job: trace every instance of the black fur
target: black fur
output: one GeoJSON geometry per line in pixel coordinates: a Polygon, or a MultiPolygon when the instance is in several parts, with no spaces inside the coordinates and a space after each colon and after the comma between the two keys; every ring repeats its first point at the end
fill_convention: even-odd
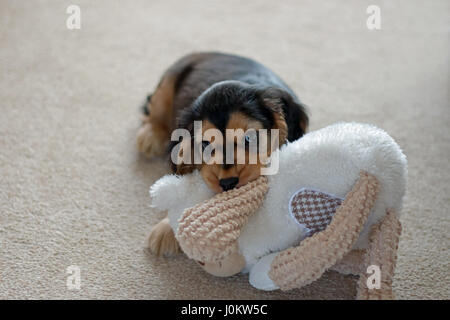
{"type": "Polygon", "coordinates": [[[197,98],[190,108],[184,109],[180,114],[178,126],[192,131],[192,125],[195,120],[209,120],[218,129],[224,134],[230,114],[237,111],[242,112],[250,118],[258,121],[262,124],[263,128],[269,129],[274,126],[274,110],[266,105],[264,101],[268,98],[274,100],[278,100],[288,128],[288,133],[287,140],[291,142],[296,140],[303,136],[309,121],[304,105],[294,98],[289,92],[277,87],[264,87],[257,85],[251,85],[238,81],[224,81],[214,85],[197,98]]]}
{"type": "MultiPolygon", "coordinates": [[[[230,116],[232,112],[239,111],[251,118],[260,122],[264,128],[269,129],[274,127],[274,116],[276,112],[283,113],[288,130],[287,141],[295,141],[303,135],[308,124],[308,116],[304,106],[290,88],[273,72],[261,64],[250,59],[234,55],[211,52],[191,54],[182,58],[169,68],[163,77],[169,76],[175,78],[173,108],[175,119],[172,129],[185,128],[193,132],[193,121],[207,119],[218,129],[224,133],[230,116]],[[268,98],[272,102],[267,104],[268,98]],[[276,107],[272,106],[276,101],[276,107]]],[[[168,145],[170,150],[179,142],[172,142],[168,145]]],[[[149,114],[148,107],[143,113],[149,114]]]]}

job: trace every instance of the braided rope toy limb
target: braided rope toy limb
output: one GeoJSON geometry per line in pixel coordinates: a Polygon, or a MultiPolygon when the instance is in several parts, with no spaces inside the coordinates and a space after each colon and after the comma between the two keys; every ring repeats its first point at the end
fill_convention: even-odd
{"type": "Polygon", "coordinates": [[[267,177],[262,176],[257,179],[239,188],[220,193],[216,195],[212,198],[191,208],[185,210],[180,218],[176,237],[179,242],[180,246],[187,256],[192,259],[205,262],[217,262],[226,257],[234,251],[236,247],[235,245],[243,227],[246,223],[248,219],[261,205],[269,188],[267,177]]]}
{"type": "Polygon", "coordinates": [[[352,274],[350,275],[355,275],[359,276],[363,272],[365,272],[364,265],[364,261],[366,253],[366,250],[362,249],[356,249],[349,252],[339,261],[335,265],[330,268],[330,270],[336,271],[342,274],[347,275],[352,274]]]}
{"type": "Polygon", "coordinates": [[[401,224],[393,210],[388,210],[386,216],[378,223],[373,226],[369,240],[369,245],[364,260],[364,270],[362,270],[358,284],[357,295],[357,299],[362,300],[388,300],[395,298],[392,289],[392,285],[397,256],[398,243],[401,232],[401,224]],[[374,288],[370,289],[367,284],[368,278],[370,274],[366,273],[366,268],[372,265],[378,266],[380,270],[381,281],[379,289],[374,288]]]}

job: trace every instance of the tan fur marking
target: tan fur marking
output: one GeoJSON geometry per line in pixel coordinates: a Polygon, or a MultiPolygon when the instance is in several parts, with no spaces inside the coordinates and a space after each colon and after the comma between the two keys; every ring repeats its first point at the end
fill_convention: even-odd
{"type": "Polygon", "coordinates": [[[138,132],[137,142],[139,151],[148,157],[158,156],[163,155],[165,151],[170,138],[170,134],[172,129],[173,117],[173,101],[175,90],[175,77],[167,75],[162,80],[153,94],[151,101],[148,105],[151,115],[143,117],[143,123],[138,132]]]}
{"type": "Polygon", "coordinates": [[[263,128],[260,122],[248,118],[247,116],[240,112],[233,112],[230,116],[227,125],[227,129],[242,129],[245,131],[244,132],[249,129],[253,129],[257,130],[263,128]]]}
{"type": "Polygon", "coordinates": [[[282,144],[286,143],[288,129],[286,123],[285,119],[283,114],[278,112],[274,112],[274,118],[275,122],[274,129],[278,129],[279,131],[279,146],[284,145],[282,144]]]}
{"type": "Polygon", "coordinates": [[[264,101],[265,102],[267,106],[269,106],[273,113],[274,117],[274,121],[275,123],[273,129],[278,129],[279,131],[279,146],[283,145],[286,141],[288,133],[288,130],[286,122],[283,114],[281,102],[279,99],[267,98],[265,98],[264,101]]]}

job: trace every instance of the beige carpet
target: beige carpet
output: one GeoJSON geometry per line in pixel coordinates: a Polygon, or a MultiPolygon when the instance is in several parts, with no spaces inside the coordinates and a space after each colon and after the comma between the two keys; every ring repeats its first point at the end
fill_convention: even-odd
{"type": "Polygon", "coordinates": [[[400,244],[398,265],[394,286],[397,297],[403,299],[450,299],[450,200],[449,5],[449,1],[284,1],[279,6],[273,1],[150,1],[14,1],[0,0],[0,298],[61,298],[65,299],[98,298],[155,299],[194,298],[233,299],[237,298],[298,299],[351,298],[355,294],[354,279],[330,272],[311,286],[287,293],[257,291],[248,284],[246,275],[221,280],[207,275],[193,262],[181,255],[170,259],[158,259],[146,253],[145,244],[150,227],[162,217],[149,208],[148,187],[169,168],[163,160],[147,161],[136,154],[135,133],[139,123],[138,106],[157,82],[162,71],[178,57],[191,51],[218,50],[246,55],[265,63],[285,79],[310,107],[313,130],[341,120],[373,123],[389,131],[402,147],[409,160],[409,184],[402,221],[404,229],[400,244]],[[382,30],[370,32],[366,27],[366,7],[372,3],[381,5],[382,30]],[[80,5],[82,13],[82,30],[66,29],[66,7],[74,2],[80,5]],[[71,291],[66,288],[66,268],[71,265],[81,266],[81,291],[71,291]]]}

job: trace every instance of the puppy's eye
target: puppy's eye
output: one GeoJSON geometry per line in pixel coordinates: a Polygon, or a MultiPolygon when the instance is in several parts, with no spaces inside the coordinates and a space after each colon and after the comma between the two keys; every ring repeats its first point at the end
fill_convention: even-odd
{"type": "Polygon", "coordinates": [[[256,133],[257,132],[251,131],[244,136],[246,150],[247,149],[251,146],[256,147],[257,147],[258,137],[256,133]]]}
{"type": "Polygon", "coordinates": [[[205,150],[205,148],[211,143],[208,141],[202,141],[202,149],[205,150]]]}

